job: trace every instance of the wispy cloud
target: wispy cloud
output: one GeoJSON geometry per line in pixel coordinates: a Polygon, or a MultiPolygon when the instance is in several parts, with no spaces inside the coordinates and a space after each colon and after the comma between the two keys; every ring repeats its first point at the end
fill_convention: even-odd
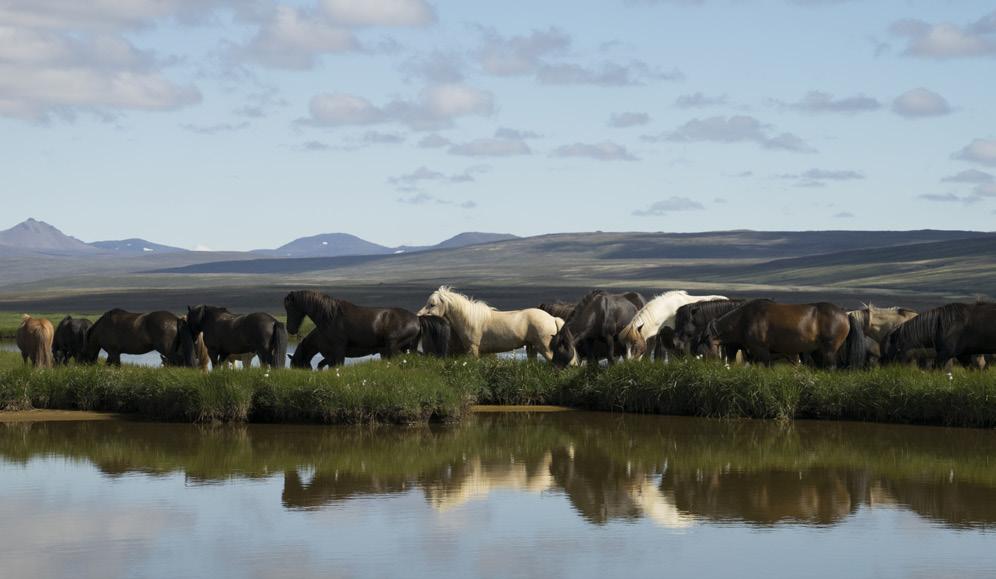
{"type": "Polygon", "coordinates": [[[639,209],[632,212],[633,216],[663,216],[673,212],[695,211],[704,209],[704,206],[700,203],[687,197],[675,196],[655,202],[645,209],[639,209]]]}
{"type": "Polygon", "coordinates": [[[555,157],[580,157],[603,161],[635,161],[639,159],[624,146],[610,141],[604,141],[597,143],[583,143],[579,142],[559,147],[550,154],[555,157]]]}
{"type": "Polygon", "coordinates": [[[891,30],[894,34],[905,38],[907,42],[903,54],[907,56],[942,60],[947,59],[987,57],[996,56],[996,10],[968,24],[962,25],[946,22],[932,24],[918,19],[908,19],[897,21],[892,25],[891,30]]]}
{"type": "Polygon", "coordinates": [[[829,93],[818,91],[810,91],[798,101],[792,102],[774,101],[779,108],[793,110],[809,114],[837,113],[848,114],[875,111],[884,107],[877,99],[860,94],[846,97],[835,97],[829,93]]]}
{"type": "Polygon", "coordinates": [[[766,149],[806,153],[816,151],[798,136],[787,132],[776,133],[770,125],[764,124],[754,117],[747,115],[737,115],[735,116],[719,116],[692,119],[674,130],[657,135],[650,135],[642,137],[648,141],[742,143],[754,143],[766,149]]]}
{"type": "Polygon", "coordinates": [[[221,123],[206,125],[202,125],[187,123],[179,125],[183,129],[197,134],[206,135],[215,135],[221,133],[241,131],[249,127],[249,123],[246,121],[238,123],[221,123]]]}
{"type": "Polygon", "coordinates": [[[943,182],[966,183],[975,184],[994,183],[994,177],[992,174],[974,169],[967,169],[956,174],[945,177],[940,180],[943,182]]]}
{"type": "Polygon", "coordinates": [[[729,101],[726,95],[710,96],[706,95],[701,92],[680,95],[675,101],[674,105],[680,108],[703,108],[724,105],[729,101]]]}
{"type": "Polygon", "coordinates": [[[990,166],[996,166],[996,140],[984,139],[974,139],[973,141],[954,154],[953,158],[982,164],[990,166]]]}
{"type": "Polygon", "coordinates": [[[448,152],[453,155],[481,157],[502,157],[528,155],[532,154],[532,149],[521,134],[512,133],[499,129],[493,137],[486,137],[474,139],[463,143],[453,144],[449,147],[448,152]]]}
{"type": "Polygon", "coordinates": [[[645,125],[650,122],[650,114],[643,112],[622,112],[612,114],[608,122],[608,126],[615,128],[626,128],[645,125]]]}
{"type": "Polygon", "coordinates": [[[368,125],[392,122],[404,124],[415,130],[427,130],[449,127],[456,118],[468,116],[488,116],[494,112],[494,102],[492,93],[462,84],[441,84],[428,86],[413,100],[396,99],[382,106],[376,105],[363,97],[341,93],[324,93],[312,98],[309,107],[309,117],[302,123],[320,126],[368,125]]]}
{"type": "Polygon", "coordinates": [[[478,165],[467,168],[462,173],[448,174],[422,166],[412,172],[388,178],[388,182],[401,190],[408,191],[415,191],[424,183],[455,184],[472,182],[476,180],[476,176],[489,170],[487,165],[478,165]]]}

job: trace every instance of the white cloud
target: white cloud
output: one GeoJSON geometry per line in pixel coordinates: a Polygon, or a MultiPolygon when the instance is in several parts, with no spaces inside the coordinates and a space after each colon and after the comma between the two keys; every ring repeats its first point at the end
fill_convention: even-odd
{"type": "Polygon", "coordinates": [[[200,102],[200,92],[193,86],[175,83],[162,74],[163,65],[152,53],[138,50],[121,35],[114,33],[73,33],[44,29],[14,28],[0,25],[0,115],[40,120],[55,115],[71,117],[81,112],[91,112],[103,116],[112,116],[123,109],[144,110],[171,110],[200,102]]]}
{"type": "Polygon", "coordinates": [[[672,212],[704,210],[704,205],[687,197],[675,196],[668,197],[670,198],[655,202],[645,209],[639,210],[635,210],[631,213],[636,216],[662,216],[672,212]]]}
{"type": "Polygon", "coordinates": [[[468,183],[476,180],[476,175],[486,172],[490,168],[485,165],[477,165],[468,168],[461,173],[448,174],[421,166],[412,172],[388,178],[388,182],[403,191],[416,191],[421,184],[427,182],[451,184],[468,183]]]}
{"type": "Polygon", "coordinates": [[[571,63],[562,63],[542,65],[536,72],[536,79],[545,84],[558,84],[562,85],[577,84],[588,84],[602,86],[625,86],[640,85],[652,80],[681,80],[685,76],[676,69],[665,71],[654,69],[642,61],[635,60],[627,64],[605,62],[598,65],[583,65],[571,63]]]}
{"type": "Polygon", "coordinates": [[[906,92],[896,98],[892,104],[892,112],[908,118],[918,118],[944,115],[951,112],[951,108],[947,101],[940,95],[925,88],[919,87],[906,92]]]}
{"type": "Polygon", "coordinates": [[[689,121],[672,131],[655,136],[645,136],[644,139],[650,141],[739,143],[750,142],[767,149],[809,153],[815,150],[799,137],[791,133],[773,133],[770,125],[764,124],[752,116],[743,115],[717,116],[700,119],[696,118],[689,121]]]}
{"type": "Polygon", "coordinates": [[[650,121],[650,115],[643,112],[624,112],[612,114],[608,122],[608,126],[616,128],[626,128],[636,126],[647,125],[650,121]]]}
{"type": "Polygon", "coordinates": [[[791,173],[779,175],[781,179],[795,180],[795,186],[802,187],[824,187],[827,181],[843,181],[860,180],[865,178],[863,174],[852,170],[832,170],[813,168],[801,173],[791,173]]]}
{"type": "Polygon", "coordinates": [[[310,116],[305,122],[309,124],[324,126],[364,125],[392,122],[400,123],[417,130],[428,130],[451,126],[454,119],[467,116],[486,116],[492,114],[494,109],[493,96],[490,92],[459,84],[429,85],[423,89],[416,100],[394,100],[382,106],[378,106],[359,96],[339,93],[320,94],[312,98],[309,108],[310,116]]]}
{"type": "Polygon", "coordinates": [[[908,56],[936,59],[947,59],[996,56],[996,11],[972,23],[964,26],[946,22],[933,24],[913,19],[901,20],[893,24],[892,33],[907,38],[907,45],[903,53],[908,56]]]}
{"type": "Polygon", "coordinates": [[[130,0],[126,1],[104,0],[4,0],[0,5],[0,22],[10,26],[57,29],[72,28],[110,29],[123,28],[134,28],[146,26],[157,20],[168,18],[176,18],[186,21],[206,17],[212,8],[228,3],[224,0],[130,0]]]}
{"type": "Polygon", "coordinates": [[[990,166],[996,166],[996,140],[984,139],[975,139],[953,155],[954,158],[978,163],[990,166]]]}
{"type": "Polygon", "coordinates": [[[452,145],[449,150],[449,154],[468,156],[491,157],[500,157],[526,155],[531,154],[531,149],[524,140],[495,137],[489,138],[479,138],[464,143],[452,145]]]}
{"type": "Polygon", "coordinates": [[[245,48],[245,52],[250,59],[260,64],[277,68],[298,69],[308,69],[315,65],[319,56],[323,54],[348,52],[358,49],[359,43],[350,29],[328,21],[309,11],[303,11],[290,6],[277,6],[271,16],[261,24],[258,31],[245,48]]]}
{"type": "Polygon", "coordinates": [[[609,141],[604,141],[599,143],[576,143],[562,146],[553,151],[552,156],[559,157],[580,157],[589,158],[602,161],[616,161],[620,160],[631,161],[638,160],[636,156],[629,152],[626,147],[609,141]]]}

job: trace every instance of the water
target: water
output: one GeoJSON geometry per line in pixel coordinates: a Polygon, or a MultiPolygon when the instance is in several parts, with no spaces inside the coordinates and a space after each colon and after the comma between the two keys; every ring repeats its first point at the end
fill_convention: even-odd
{"type": "MultiPolygon", "coordinates": [[[[121,358],[122,364],[152,367],[158,367],[162,365],[160,353],[154,351],[140,355],[131,355],[123,354],[121,358]]],[[[344,364],[349,365],[381,359],[377,354],[370,356],[347,358],[344,364]]],[[[0,340],[0,351],[19,352],[15,342],[11,340],[0,340]]],[[[508,357],[518,359],[526,359],[526,352],[523,348],[512,352],[498,354],[499,357],[508,357]]],[[[288,354],[292,356],[296,349],[296,343],[288,343],[288,354]]],[[[317,365],[323,358],[317,354],[311,361],[313,367],[317,365]]],[[[258,367],[260,363],[258,357],[252,359],[252,367],[258,367]]],[[[106,353],[101,350],[100,359],[106,359],[106,353]]],[[[237,363],[240,367],[242,363],[237,363]]]]}
{"type": "Polygon", "coordinates": [[[0,424],[0,575],[7,577],[462,577],[732,577],[993,577],[996,567],[996,432],[835,423],[779,424],[570,412],[476,415],[460,426],[425,428],[346,428],[266,425],[224,428],[126,422],[0,424]]]}

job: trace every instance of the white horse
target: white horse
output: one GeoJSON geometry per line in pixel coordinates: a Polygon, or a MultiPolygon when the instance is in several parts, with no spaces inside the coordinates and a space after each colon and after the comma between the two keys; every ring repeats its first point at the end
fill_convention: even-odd
{"type": "Polygon", "coordinates": [[[647,351],[647,341],[655,337],[662,326],[674,327],[677,310],[684,305],[701,301],[728,300],[725,296],[714,295],[702,296],[693,296],[682,290],[674,290],[660,294],[648,302],[643,308],[638,311],[632,320],[620,333],[620,339],[626,348],[628,358],[641,358],[647,351]]]}
{"type": "Polygon", "coordinates": [[[451,325],[470,355],[478,357],[482,354],[505,352],[526,346],[531,358],[538,352],[548,361],[552,359],[551,341],[564,324],[563,320],[537,308],[530,308],[521,310],[499,311],[483,302],[475,300],[456,292],[444,285],[430,295],[424,307],[418,311],[418,316],[433,315],[445,318],[451,325]]]}

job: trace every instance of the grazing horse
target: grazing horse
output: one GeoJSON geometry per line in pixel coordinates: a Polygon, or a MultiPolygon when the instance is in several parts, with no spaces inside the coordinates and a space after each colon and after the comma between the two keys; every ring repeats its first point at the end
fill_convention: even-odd
{"type": "Polygon", "coordinates": [[[605,356],[610,364],[614,364],[617,352],[616,345],[619,332],[628,324],[639,309],[635,302],[643,303],[642,295],[637,301],[627,294],[610,294],[602,290],[594,290],[582,298],[551,343],[554,364],[561,367],[571,364],[576,365],[582,355],[592,364],[597,364],[600,357],[605,356]]]}
{"type": "Polygon", "coordinates": [[[49,368],[53,366],[53,353],[54,328],[49,320],[41,318],[33,318],[29,315],[23,314],[21,323],[16,332],[16,343],[21,353],[23,362],[29,362],[36,367],[49,368]]]}
{"type": "Polygon", "coordinates": [[[725,300],[725,296],[714,295],[706,296],[693,296],[682,290],[672,290],[659,295],[648,302],[637,313],[620,334],[620,338],[626,349],[628,358],[641,358],[648,351],[648,341],[652,341],[663,324],[673,329],[676,312],[683,305],[704,301],[725,300]]]}
{"type": "Polygon", "coordinates": [[[710,354],[717,357],[720,345],[731,344],[742,346],[753,361],[770,365],[773,355],[803,356],[817,353],[820,365],[831,368],[836,364],[836,352],[846,345],[848,366],[855,368],[863,366],[865,349],[863,331],[841,307],[825,302],[810,304],[780,304],[767,300],[753,300],[710,322],[706,331],[710,346],[710,354]]]}
{"type": "Polygon", "coordinates": [[[531,358],[538,352],[548,361],[552,359],[551,340],[560,330],[564,323],[562,319],[557,318],[538,308],[529,308],[521,310],[503,311],[496,310],[487,304],[457,293],[444,285],[429,296],[419,315],[435,315],[446,319],[454,328],[468,354],[477,358],[482,354],[505,352],[526,346],[531,358]]]}
{"type": "Polygon", "coordinates": [[[191,332],[196,336],[202,333],[213,365],[217,367],[231,355],[243,355],[254,354],[259,357],[261,364],[275,368],[282,368],[286,365],[287,331],[284,324],[268,313],[253,313],[242,315],[233,314],[224,308],[202,305],[193,307],[188,306],[187,321],[191,332]]]}
{"type": "Polygon", "coordinates": [[[963,363],[968,363],[972,357],[996,354],[996,303],[979,302],[971,304],[963,303],[952,303],[924,312],[895,328],[883,341],[882,362],[908,361],[916,354],[917,350],[932,349],[936,352],[936,367],[948,367],[956,357],[963,363]]]}
{"type": "Polygon", "coordinates": [[[351,354],[364,356],[378,352],[384,359],[416,348],[422,325],[418,317],[410,311],[400,308],[365,307],[356,305],[344,300],[336,299],[315,290],[291,291],[284,299],[288,331],[296,335],[305,316],[314,322],[328,344],[328,357],[332,365],[341,365],[351,354]]]}
{"type": "MultiPolygon", "coordinates": [[[[711,321],[743,305],[748,300],[740,299],[721,299],[719,300],[701,301],[681,306],[676,312],[673,332],[668,326],[662,326],[655,342],[654,359],[662,359],[666,356],[668,351],[674,351],[680,355],[705,354],[705,350],[693,350],[701,341],[702,336],[711,321]],[[667,339],[667,334],[671,334],[671,340],[667,339]]],[[[737,349],[736,345],[730,344],[725,347],[728,358],[736,353],[737,349]]]]}
{"type": "Polygon", "coordinates": [[[75,359],[78,363],[86,345],[86,333],[92,325],[92,321],[85,319],[75,319],[67,315],[56,328],[52,347],[55,364],[68,364],[70,359],[75,359]]]}
{"type": "Polygon", "coordinates": [[[87,333],[87,344],[80,361],[87,363],[96,363],[101,348],[108,353],[107,364],[120,366],[122,354],[139,355],[154,351],[170,360],[172,365],[194,367],[196,363],[195,356],[194,338],[185,321],[168,311],[156,311],[143,314],[133,313],[120,309],[113,309],[102,315],[93,325],[87,333]]]}
{"type": "Polygon", "coordinates": [[[558,301],[551,304],[541,303],[537,307],[551,315],[565,320],[569,318],[574,311],[577,303],[563,302],[558,301]]]}
{"type": "MultiPolygon", "coordinates": [[[[418,341],[423,353],[439,357],[450,355],[455,344],[452,338],[452,330],[449,324],[444,319],[433,316],[423,316],[419,318],[420,328],[420,337],[418,341]]],[[[291,368],[311,369],[311,360],[320,352],[324,358],[317,364],[317,369],[321,369],[331,364],[330,359],[333,349],[330,343],[319,330],[315,329],[302,339],[297,346],[293,355],[289,356],[291,368]]],[[[361,357],[380,353],[380,350],[352,348],[346,352],[346,357],[361,357]]]]}

